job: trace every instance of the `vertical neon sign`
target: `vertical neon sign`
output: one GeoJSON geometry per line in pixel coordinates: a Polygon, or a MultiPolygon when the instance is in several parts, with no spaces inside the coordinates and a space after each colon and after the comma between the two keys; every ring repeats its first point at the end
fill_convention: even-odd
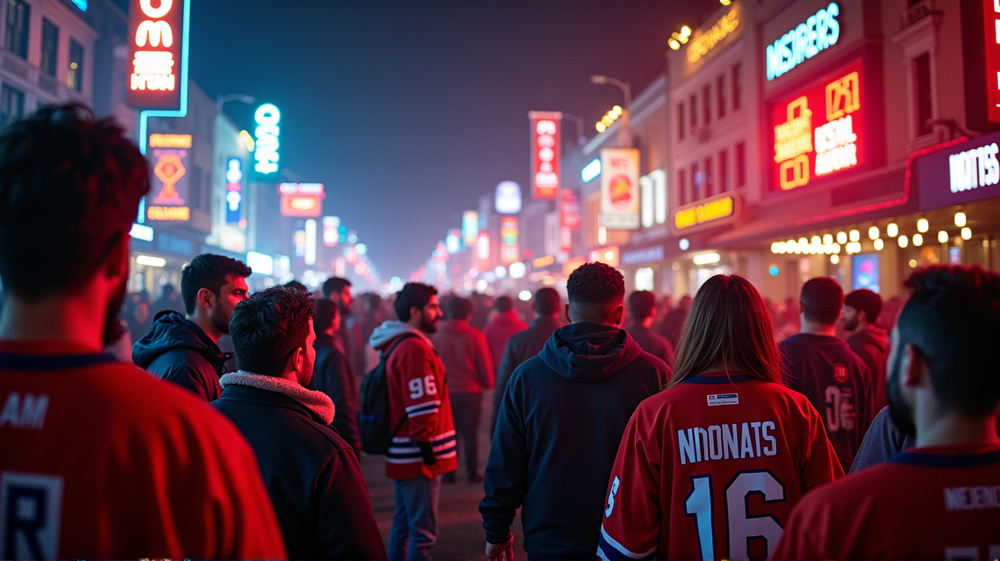
{"type": "Polygon", "coordinates": [[[985,44],[985,68],[987,92],[987,114],[989,122],[1000,123],[1000,3],[995,0],[983,0],[985,44]]]}
{"type": "Polygon", "coordinates": [[[559,125],[562,114],[558,112],[543,112],[533,111],[528,114],[531,121],[532,158],[532,174],[531,178],[533,197],[537,199],[555,199],[560,185],[560,168],[559,125]]]}

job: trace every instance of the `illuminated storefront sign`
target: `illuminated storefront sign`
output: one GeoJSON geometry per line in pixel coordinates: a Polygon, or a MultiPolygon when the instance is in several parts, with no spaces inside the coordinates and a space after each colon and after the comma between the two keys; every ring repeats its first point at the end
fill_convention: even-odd
{"type": "Polygon", "coordinates": [[[984,11],[985,67],[987,107],[987,115],[989,122],[1000,123],[1000,2],[987,0],[980,0],[984,11]]]}
{"type": "Polygon", "coordinates": [[[837,43],[840,36],[840,24],[836,18],[840,15],[840,7],[835,1],[803,22],[766,47],[766,64],[767,80],[772,80],[788,72],[800,64],[837,43]]]}
{"type": "Polygon", "coordinates": [[[278,187],[278,192],[281,196],[280,205],[280,212],[282,216],[301,217],[319,217],[322,212],[322,201],[325,196],[324,185],[319,183],[280,183],[278,187]]]}
{"type": "Polygon", "coordinates": [[[864,164],[864,132],[865,126],[861,87],[862,77],[862,64],[860,60],[797,93],[772,107],[772,116],[774,176],[776,180],[771,186],[777,190],[789,190],[806,185],[818,178],[864,164]]]}
{"type": "Polygon", "coordinates": [[[620,254],[619,246],[612,246],[594,250],[589,253],[589,262],[600,262],[616,268],[619,266],[620,254]]]}
{"type": "Polygon", "coordinates": [[[450,229],[446,237],[445,244],[446,251],[450,254],[458,253],[461,249],[462,245],[461,231],[458,229],[450,229]]]}
{"type": "Polygon", "coordinates": [[[480,271],[484,271],[489,268],[490,262],[490,239],[487,232],[479,232],[476,243],[476,253],[478,268],[480,271]]]}
{"type": "Polygon", "coordinates": [[[608,229],[638,229],[640,224],[640,197],[638,181],[639,175],[639,153],[638,149],[620,148],[606,148],[601,150],[602,171],[601,178],[601,204],[600,225],[608,229]]]}
{"type": "Polygon", "coordinates": [[[569,189],[562,189],[560,192],[559,207],[560,228],[559,239],[559,246],[561,251],[570,251],[572,247],[572,232],[580,229],[581,223],[581,212],[579,198],[575,190],[569,189]]]}
{"type": "Polygon", "coordinates": [[[597,177],[601,174],[601,159],[596,158],[581,169],[581,178],[584,183],[587,183],[597,177]]]}
{"type": "Polygon", "coordinates": [[[258,107],[254,114],[255,124],[254,134],[255,138],[254,163],[254,170],[258,180],[264,182],[277,180],[279,169],[279,145],[280,121],[281,115],[279,110],[275,105],[268,103],[258,107]]]}
{"type": "Polygon", "coordinates": [[[496,186],[495,197],[495,211],[501,214],[515,214],[520,212],[522,207],[521,190],[520,186],[516,183],[512,181],[503,181],[496,186]]]}
{"type": "Polygon", "coordinates": [[[950,188],[953,193],[995,185],[1000,181],[1000,163],[997,158],[998,146],[995,142],[988,145],[949,155],[950,188]]]}
{"type": "Polygon", "coordinates": [[[227,159],[226,180],[226,224],[239,224],[241,215],[242,199],[243,167],[243,160],[238,157],[231,157],[227,159]]]}
{"type": "Polygon", "coordinates": [[[322,233],[324,246],[329,247],[334,247],[338,245],[339,239],[339,231],[340,221],[339,217],[333,216],[327,216],[322,218],[322,233]]]}
{"type": "Polygon", "coordinates": [[[560,185],[560,158],[559,135],[561,112],[543,112],[533,111],[528,114],[531,121],[532,159],[532,189],[533,197],[537,199],[555,199],[560,185]]]}
{"type": "Polygon", "coordinates": [[[689,232],[733,222],[739,217],[740,201],[738,194],[730,192],[705,199],[696,203],[680,207],[674,214],[673,228],[675,232],[689,232]]]}
{"type": "Polygon", "coordinates": [[[471,246],[475,244],[477,239],[479,230],[478,217],[478,213],[475,211],[466,211],[463,213],[462,228],[462,239],[466,245],[471,246]]]}
{"type": "Polygon", "coordinates": [[[918,193],[920,210],[930,210],[1000,196],[1000,133],[994,133],[963,142],[951,141],[940,146],[927,149],[912,157],[911,172],[906,178],[911,182],[907,190],[918,193]]]}
{"type": "Polygon", "coordinates": [[[148,141],[149,154],[154,162],[152,168],[153,175],[150,195],[147,199],[146,217],[150,220],[163,221],[186,221],[190,219],[190,210],[186,203],[188,192],[188,171],[192,139],[192,135],[180,134],[150,134],[148,141]]]}
{"type": "Polygon", "coordinates": [[[130,4],[131,69],[126,96],[128,105],[136,109],[181,110],[181,82],[187,73],[181,69],[186,62],[184,48],[187,41],[185,22],[186,0],[134,0],[130,4]]]}
{"type": "Polygon", "coordinates": [[[714,26],[701,35],[691,41],[691,43],[687,48],[687,54],[688,60],[692,63],[696,63],[724,39],[736,30],[740,22],[739,21],[737,9],[734,7],[733,9],[716,22],[714,26]]]}
{"type": "Polygon", "coordinates": [[[501,218],[500,235],[500,259],[501,263],[508,264],[520,261],[519,238],[519,227],[518,218],[514,216],[506,216],[501,218]]]}

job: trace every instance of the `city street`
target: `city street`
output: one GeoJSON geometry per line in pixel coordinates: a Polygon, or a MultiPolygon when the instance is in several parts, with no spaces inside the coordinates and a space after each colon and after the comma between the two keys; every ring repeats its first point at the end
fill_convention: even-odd
{"type": "MultiPolygon", "coordinates": [[[[439,509],[439,533],[437,543],[433,550],[434,559],[443,560],[472,559],[485,559],[485,533],[477,506],[484,495],[482,484],[471,484],[466,481],[464,470],[460,468],[458,474],[459,481],[454,484],[442,484],[439,509]]],[[[393,494],[394,490],[393,482],[384,476],[384,459],[380,456],[364,455],[361,463],[368,484],[374,511],[383,538],[387,543],[394,506],[393,494]]],[[[487,391],[484,395],[484,406],[480,446],[481,468],[485,467],[488,451],[489,436],[488,431],[491,414],[492,393],[487,391]]],[[[518,516],[512,529],[515,540],[515,557],[522,559],[528,558],[522,548],[523,537],[518,516]]]]}

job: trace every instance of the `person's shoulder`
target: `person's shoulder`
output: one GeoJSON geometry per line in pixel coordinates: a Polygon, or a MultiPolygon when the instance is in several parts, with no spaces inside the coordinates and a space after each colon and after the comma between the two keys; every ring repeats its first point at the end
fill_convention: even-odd
{"type": "Polygon", "coordinates": [[[666,372],[670,370],[665,361],[659,357],[645,350],[641,350],[634,360],[627,368],[630,370],[638,372],[645,372],[654,371],[658,373],[666,372]]]}
{"type": "Polygon", "coordinates": [[[294,424],[297,433],[310,444],[313,452],[323,457],[339,454],[342,450],[352,450],[350,444],[334,429],[306,416],[296,414],[294,420],[290,420],[290,424],[294,424]]]}

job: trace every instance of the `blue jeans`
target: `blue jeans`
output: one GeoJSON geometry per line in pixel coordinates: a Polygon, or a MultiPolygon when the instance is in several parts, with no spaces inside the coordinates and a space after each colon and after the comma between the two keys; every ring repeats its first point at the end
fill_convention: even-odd
{"type": "Polygon", "coordinates": [[[437,531],[437,515],[441,476],[436,476],[430,480],[423,477],[395,481],[395,510],[390,529],[387,552],[390,561],[425,561],[431,559],[430,550],[436,541],[437,531]]]}

